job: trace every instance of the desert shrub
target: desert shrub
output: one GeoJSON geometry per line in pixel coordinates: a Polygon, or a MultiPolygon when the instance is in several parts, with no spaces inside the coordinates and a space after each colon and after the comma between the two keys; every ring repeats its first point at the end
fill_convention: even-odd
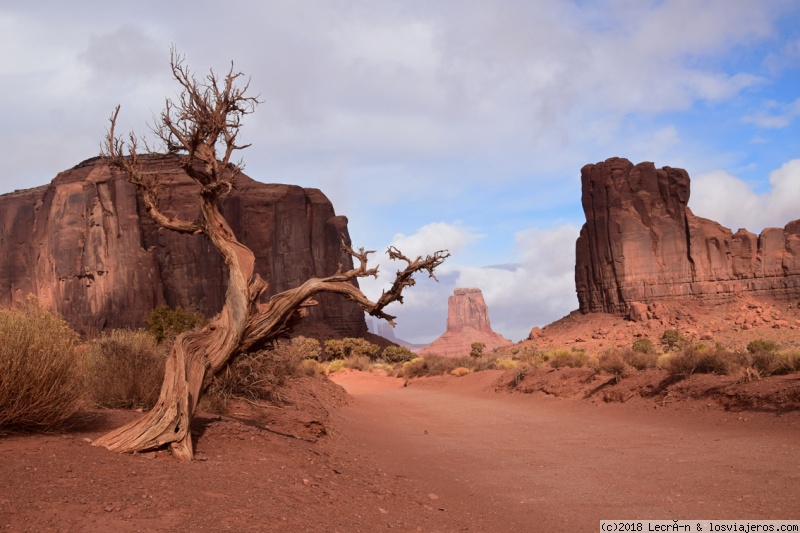
{"type": "Polygon", "coordinates": [[[207,319],[200,313],[184,310],[179,306],[174,309],[165,304],[156,308],[145,317],[145,327],[156,339],[160,343],[181,333],[202,327],[207,323],[207,319]]]}
{"type": "Polygon", "coordinates": [[[38,307],[35,302],[30,302],[23,310],[0,310],[0,427],[34,430],[52,430],[64,424],[79,408],[83,389],[83,361],[77,346],[77,334],[71,330],[63,319],[38,307]]]}
{"type": "Polygon", "coordinates": [[[91,342],[88,350],[87,373],[89,390],[93,402],[100,407],[119,409],[130,409],[135,408],[150,409],[157,401],[164,376],[166,356],[166,350],[159,347],[154,336],[142,330],[115,330],[104,334],[91,342]]]}
{"type": "Polygon", "coordinates": [[[291,339],[287,347],[285,342],[280,342],[286,349],[294,351],[299,359],[311,359],[319,361],[322,353],[322,348],[320,342],[316,339],[302,336],[298,336],[291,339]]]}
{"type": "Polygon", "coordinates": [[[268,401],[281,404],[280,390],[290,377],[308,375],[303,363],[305,352],[294,349],[290,343],[278,343],[274,348],[251,353],[240,354],[223,370],[212,379],[204,397],[203,407],[212,412],[223,413],[231,400],[238,398],[251,401],[268,401]]]}
{"type": "Polygon", "coordinates": [[[475,342],[471,344],[470,358],[471,357],[477,358],[483,356],[483,353],[486,346],[485,343],[479,342],[475,342]]]}
{"type": "Polygon", "coordinates": [[[513,369],[517,367],[517,363],[509,358],[497,358],[494,363],[495,368],[499,370],[508,370],[513,369]]]}
{"type": "Polygon", "coordinates": [[[384,349],[381,356],[383,360],[389,363],[400,363],[412,360],[417,355],[408,348],[401,346],[389,346],[384,349]]]}
{"type": "Polygon", "coordinates": [[[368,356],[361,354],[354,354],[345,358],[343,361],[345,368],[362,371],[366,371],[370,370],[372,364],[371,360],[368,356]]]}
{"type": "Polygon", "coordinates": [[[373,359],[379,350],[379,346],[371,343],[365,339],[357,338],[345,338],[340,340],[336,339],[331,339],[325,342],[325,350],[329,359],[344,359],[353,355],[362,355],[373,359]]]}
{"type": "Polygon", "coordinates": [[[666,329],[660,337],[660,341],[667,351],[670,351],[679,348],[684,341],[683,337],[680,334],[677,329],[666,329]]]}
{"type": "Polygon", "coordinates": [[[402,376],[408,378],[418,377],[426,375],[427,369],[427,363],[426,358],[417,357],[403,364],[402,372],[402,376]]]}
{"type": "Polygon", "coordinates": [[[639,353],[644,354],[655,354],[655,347],[653,343],[650,339],[645,337],[641,337],[636,340],[632,345],[632,350],[639,353]]]}
{"type": "Polygon", "coordinates": [[[621,355],[625,363],[626,363],[637,370],[655,369],[658,365],[659,356],[654,350],[650,352],[643,352],[630,349],[632,350],[624,350],[621,355]]]}
{"type": "Polygon", "coordinates": [[[599,356],[599,363],[597,368],[602,371],[612,375],[617,382],[626,375],[630,370],[630,366],[626,363],[622,354],[616,350],[608,350],[599,356]]]}
{"type": "Polygon", "coordinates": [[[796,350],[785,350],[780,352],[772,350],[764,350],[749,354],[749,362],[751,366],[757,370],[761,376],[778,375],[790,373],[800,370],[800,351],[796,350]]]}
{"type": "Polygon", "coordinates": [[[469,368],[463,367],[458,367],[450,371],[450,374],[457,377],[461,377],[468,374],[472,373],[472,372],[469,368]]]}
{"type": "Polygon", "coordinates": [[[301,361],[299,368],[302,375],[310,376],[325,375],[326,373],[326,367],[321,363],[315,359],[305,359],[301,361]]]}
{"type": "Polygon", "coordinates": [[[340,359],[336,359],[328,363],[327,368],[329,373],[333,373],[338,372],[344,369],[345,367],[344,361],[340,359]]]}
{"type": "Polygon", "coordinates": [[[779,348],[778,344],[774,341],[761,339],[756,339],[748,343],[747,347],[747,351],[751,354],[755,354],[765,352],[777,352],[779,348]]]}
{"type": "Polygon", "coordinates": [[[672,375],[679,376],[689,376],[694,373],[729,374],[736,366],[736,356],[733,354],[724,350],[710,349],[703,351],[696,351],[692,346],[670,356],[665,365],[666,370],[672,375]]]}
{"type": "Polygon", "coordinates": [[[589,359],[588,353],[581,351],[555,350],[547,354],[549,363],[554,368],[568,367],[577,368],[585,366],[589,359]]]}

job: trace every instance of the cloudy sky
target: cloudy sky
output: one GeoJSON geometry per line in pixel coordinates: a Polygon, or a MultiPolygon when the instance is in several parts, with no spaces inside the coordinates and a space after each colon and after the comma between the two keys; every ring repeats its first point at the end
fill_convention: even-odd
{"type": "MultiPolygon", "coordinates": [[[[696,214],[755,231],[800,217],[800,3],[795,1],[745,0],[493,0],[302,0],[139,2],[75,1],[4,2],[0,7],[0,194],[49,182],[58,172],[96,154],[111,110],[121,103],[121,127],[146,133],[148,121],[177,90],[168,73],[169,49],[173,42],[195,71],[226,70],[232,61],[252,79],[251,86],[264,102],[247,122],[242,136],[253,145],[244,155],[247,173],[259,181],[292,183],[322,189],[349,221],[354,243],[381,251],[393,243],[411,255],[447,248],[454,254],[441,271],[440,284],[422,283],[409,292],[404,306],[390,310],[400,316],[396,335],[412,342],[428,342],[445,330],[446,298],[456,286],[482,288],[495,330],[516,341],[534,326],[546,324],[577,308],[573,277],[575,240],[584,218],[580,205],[580,167],[615,156],[687,169],[693,178],[690,206],[696,214]]],[[[364,284],[374,297],[384,279],[364,284]]]]}

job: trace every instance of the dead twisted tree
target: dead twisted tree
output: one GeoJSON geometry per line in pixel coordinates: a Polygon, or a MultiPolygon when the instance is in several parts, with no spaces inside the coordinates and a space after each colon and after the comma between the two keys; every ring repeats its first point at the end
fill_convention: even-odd
{"type": "Polygon", "coordinates": [[[168,446],[177,459],[187,461],[193,458],[190,424],[199,401],[211,377],[221,371],[238,354],[265,343],[288,331],[306,306],[315,304],[311,297],[320,292],[337,293],[354,302],[367,313],[394,323],[394,317],[382,311],[389,303],[402,300],[402,290],[415,284],[413,276],[422,270],[435,278],[434,270],[450,255],[447,251],[439,251],[430,256],[410,259],[393,247],[387,251],[391,259],[404,261],[407,267],[398,272],[392,287],[375,302],[371,301],[351,282],[360,277],[377,276],[378,268],[369,268],[367,262],[370,251],[355,251],[343,242],[343,250],[358,261],[358,266],[346,271],[340,266],[339,271],[329,277],[309,279],[299,286],[275,295],[265,304],[257,302],[268,286],[254,270],[254,254],[238,241],[218,208],[217,199],[231,190],[242,165],[230,162],[233,153],[250,145],[237,144],[243,116],[253,112],[259,101],[248,94],[249,82],[240,87],[237,82],[243,75],[232,68],[222,80],[212,71],[199,82],[173,49],[171,57],[172,74],[183,89],[177,101],[168,100],[153,131],[169,153],[179,157],[180,166],[199,187],[199,216],[191,221],[168,216],[159,208],[159,174],[143,165],[137,149],[137,139],[132,133],[126,142],[115,134],[119,106],[113,113],[102,154],[113,166],[123,171],[127,178],[140,191],[148,214],[163,228],[187,234],[205,234],[222,256],[229,272],[225,303],[221,311],[200,331],[185,333],[177,337],[169,355],[159,400],[152,410],[140,418],[95,440],[93,444],[120,452],[134,452],[168,446]]]}

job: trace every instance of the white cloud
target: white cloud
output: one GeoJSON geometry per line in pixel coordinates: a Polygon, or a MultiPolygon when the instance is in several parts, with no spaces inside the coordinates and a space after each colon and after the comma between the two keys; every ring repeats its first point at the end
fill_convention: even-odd
{"type": "Polygon", "coordinates": [[[716,171],[700,174],[692,178],[690,206],[695,214],[718,222],[734,231],[739,228],[745,228],[756,233],[767,227],[782,227],[790,221],[800,218],[800,159],[794,159],[787,162],[778,169],[771,172],[769,178],[771,188],[760,195],[751,186],[742,180],[723,171],[716,171]]]}
{"type": "Polygon", "coordinates": [[[746,123],[751,123],[761,128],[768,129],[775,129],[784,128],[790,125],[800,114],[800,97],[794,101],[788,104],[780,104],[776,102],[767,102],[764,109],[752,114],[746,115],[742,120],[746,123]]]}
{"type": "Polygon", "coordinates": [[[416,257],[429,255],[439,250],[448,250],[452,253],[457,253],[462,250],[468,245],[478,240],[481,236],[464,227],[459,223],[452,224],[443,222],[436,222],[425,225],[412,235],[396,234],[392,240],[392,245],[399,249],[403,254],[412,259],[416,257]]]}

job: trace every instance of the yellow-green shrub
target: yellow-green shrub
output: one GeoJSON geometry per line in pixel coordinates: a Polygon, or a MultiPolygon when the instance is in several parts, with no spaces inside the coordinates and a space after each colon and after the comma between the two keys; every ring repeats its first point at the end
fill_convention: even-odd
{"type": "Polygon", "coordinates": [[[78,410],[84,389],[84,371],[82,357],[76,347],[78,337],[61,318],[38,307],[34,301],[21,310],[0,310],[0,427],[42,430],[56,429],[78,410]]]}

